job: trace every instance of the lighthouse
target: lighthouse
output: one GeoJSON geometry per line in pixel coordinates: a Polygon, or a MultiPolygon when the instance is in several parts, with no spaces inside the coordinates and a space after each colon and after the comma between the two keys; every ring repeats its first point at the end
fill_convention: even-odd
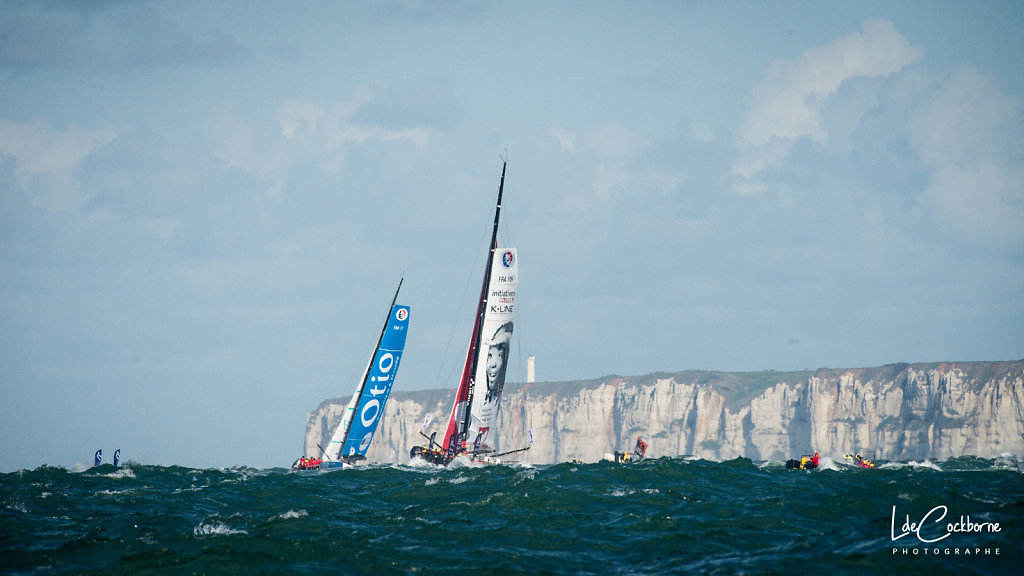
{"type": "Polygon", "coordinates": [[[535,360],[534,355],[530,354],[527,360],[527,383],[531,383],[535,382],[535,360]]]}

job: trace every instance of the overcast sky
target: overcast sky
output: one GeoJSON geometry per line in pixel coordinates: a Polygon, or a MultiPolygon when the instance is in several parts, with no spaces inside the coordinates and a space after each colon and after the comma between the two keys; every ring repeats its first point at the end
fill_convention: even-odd
{"type": "Polygon", "coordinates": [[[558,381],[692,369],[745,371],[864,367],[896,362],[1024,359],[1024,10],[1019,2],[302,2],[0,2],[0,471],[91,462],[94,449],[151,464],[285,466],[300,455],[307,414],[326,398],[350,395],[370,356],[398,280],[405,278],[400,302],[411,306],[410,331],[395,390],[456,387],[504,155],[508,160],[501,243],[519,248],[521,283],[509,381],[524,380],[526,354],[535,354],[538,381],[558,381]]]}

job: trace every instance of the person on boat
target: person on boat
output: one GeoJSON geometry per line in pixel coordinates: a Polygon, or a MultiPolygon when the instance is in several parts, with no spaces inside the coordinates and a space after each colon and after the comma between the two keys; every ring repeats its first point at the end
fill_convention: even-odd
{"type": "Polygon", "coordinates": [[[820,456],[817,451],[813,456],[801,456],[800,460],[792,459],[786,460],[786,468],[792,470],[809,470],[817,468],[820,460],[820,456]]]}
{"type": "Polygon", "coordinates": [[[485,397],[485,402],[497,401],[500,397],[503,388],[511,336],[513,331],[513,325],[511,321],[503,324],[497,329],[489,342],[486,367],[487,393],[485,397]]]}
{"type": "Polygon", "coordinates": [[[802,456],[800,462],[799,468],[803,470],[809,470],[817,468],[820,460],[819,453],[815,452],[814,456],[802,456]]]}
{"type": "Polygon", "coordinates": [[[874,468],[875,464],[871,460],[867,460],[863,458],[857,453],[856,458],[858,465],[865,468],[874,468]]]}
{"type": "Polygon", "coordinates": [[[634,453],[638,461],[643,459],[645,455],[648,444],[642,438],[638,437],[636,445],[634,451],[634,453]]]}

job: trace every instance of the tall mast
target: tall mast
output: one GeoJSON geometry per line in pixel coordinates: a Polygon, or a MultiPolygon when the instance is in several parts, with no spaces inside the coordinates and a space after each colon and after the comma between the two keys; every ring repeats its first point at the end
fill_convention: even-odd
{"type": "Polygon", "coordinates": [[[462,440],[469,442],[468,436],[471,422],[472,405],[475,387],[475,378],[479,357],[479,352],[482,335],[482,329],[487,303],[488,290],[493,266],[493,258],[497,245],[497,239],[505,173],[508,161],[503,161],[503,166],[496,205],[492,234],[485,271],[474,331],[474,340],[472,344],[472,359],[470,370],[468,393],[463,428],[462,440]]]}

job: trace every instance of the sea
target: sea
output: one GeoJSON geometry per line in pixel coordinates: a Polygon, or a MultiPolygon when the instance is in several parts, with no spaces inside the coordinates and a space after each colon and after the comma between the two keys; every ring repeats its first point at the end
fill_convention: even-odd
{"type": "Polygon", "coordinates": [[[994,459],[963,457],[943,461],[883,462],[871,470],[826,457],[817,471],[789,471],[782,462],[664,457],[625,465],[612,462],[490,465],[457,462],[445,469],[429,465],[370,465],[329,472],[299,472],[284,468],[199,469],[133,463],[76,470],[47,466],[0,475],[0,574],[409,574],[637,575],[692,574],[1024,574],[1024,463],[1010,455],[994,459]]]}

